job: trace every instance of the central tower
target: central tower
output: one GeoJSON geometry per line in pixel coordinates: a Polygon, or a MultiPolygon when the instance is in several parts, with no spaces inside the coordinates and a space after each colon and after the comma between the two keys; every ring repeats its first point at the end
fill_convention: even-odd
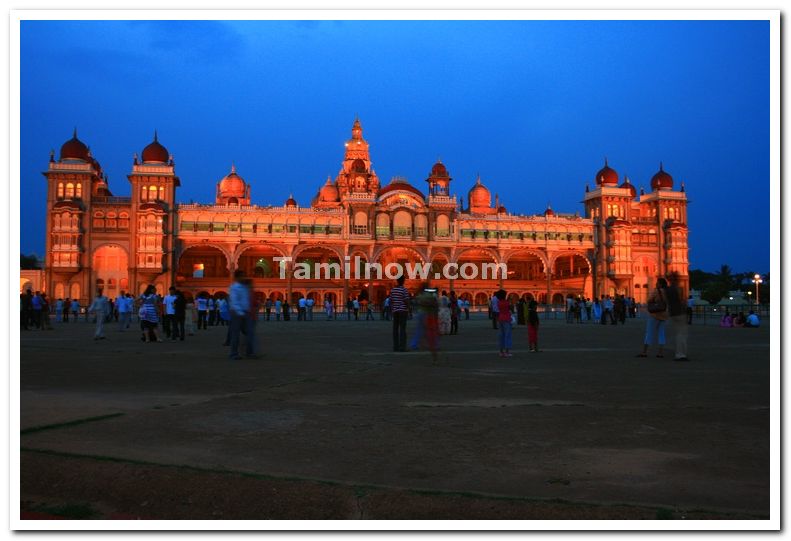
{"type": "Polygon", "coordinates": [[[341,169],[336,180],[340,196],[344,197],[350,194],[366,194],[375,196],[379,188],[379,180],[371,166],[369,145],[363,138],[360,120],[356,117],[352,129],[352,138],[345,143],[345,154],[341,169]]]}

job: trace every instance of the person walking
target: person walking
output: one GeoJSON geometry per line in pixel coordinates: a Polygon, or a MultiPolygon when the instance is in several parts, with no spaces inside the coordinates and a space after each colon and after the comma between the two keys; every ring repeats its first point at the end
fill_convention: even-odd
{"type": "Polygon", "coordinates": [[[510,352],[512,345],[512,317],[506,291],[501,289],[496,292],[494,298],[497,299],[497,323],[499,324],[498,331],[498,344],[500,357],[511,357],[512,353],[510,352]]]}
{"type": "Polygon", "coordinates": [[[103,294],[103,290],[99,289],[96,296],[93,301],[88,310],[88,312],[94,314],[96,318],[96,328],[94,336],[94,340],[105,339],[104,332],[104,325],[109,309],[108,299],[103,294]]]}
{"type": "Polygon", "coordinates": [[[64,302],[62,298],[58,298],[55,305],[56,321],[59,323],[63,321],[63,310],[64,302]]]}
{"type": "Polygon", "coordinates": [[[393,351],[401,352],[406,351],[406,344],[407,340],[406,333],[406,326],[408,315],[409,294],[404,285],[404,275],[397,277],[396,286],[391,289],[390,296],[390,305],[393,323],[393,351]]]}
{"type": "Polygon", "coordinates": [[[649,346],[658,343],[657,357],[660,358],[664,357],[663,352],[665,341],[665,325],[667,318],[667,304],[665,290],[667,286],[667,281],[663,278],[658,278],[655,289],[649,297],[646,306],[649,317],[647,318],[643,350],[636,357],[647,357],[649,346]]]}
{"type": "Polygon", "coordinates": [[[62,320],[64,323],[68,323],[69,319],[70,305],[71,300],[68,297],[64,299],[62,320]]]}
{"type": "Polygon", "coordinates": [[[254,356],[254,349],[252,335],[251,293],[249,288],[245,282],[245,272],[240,269],[235,271],[234,276],[235,280],[231,285],[229,289],[229,307],[231,315],[231,322],[229,330],[230,334],[230,346],[231,348],[229,358],[232,360],[240,360],[239,347],[240,335],[243,329],[246,335],[246,356],[254,356]]]}
{"type": "Polygon", "coordinates": [[[534,352],[539,352],[537,343],[538,339],[538,332],[540,321],[537,312],[538,303],[532,299],[528,302],[526,318],[528,334],[529,351],[534,352]]]}
{"type": "Polygon", "coordinates": [[[679,273],[674,271],[668,274],[669,284],[665,291],[668,311],[675,350],[674,355],[674,361],[688,361],[687,354],[687,346],[688,326],[686,308],[679,282],[679,273]]]}
{"type": "Polygon", "coordinates": [[[141,329],[143,335],[142,340],[146,342],[162,342],[163,340],[158,336],[157,329],[159,318],[159,298],[156,293],[156,287],[151,283],[146,289],[139,299],[140,303],[140,309],[139,313],[141,329]]]}

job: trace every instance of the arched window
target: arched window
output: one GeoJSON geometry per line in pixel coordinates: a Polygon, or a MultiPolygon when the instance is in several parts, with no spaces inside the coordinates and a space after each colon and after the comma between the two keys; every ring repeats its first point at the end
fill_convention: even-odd
{"type": "Polygon", "coordinates": [[[146,199],[147,201],[147,188],[146,186],[142,186],[141,189],[141,200],[145,201],[146,199]]]}
{"type": "Polygon", "coordinates": [[[98,211],[94,213],[93,218],[93,227],[96,228],[104,228],[105,226],[104,214],[102,211],[98,211]]]}
{"type": "Polygon", "coordinates": [[[436,224],[436,235],[439,237],[446,237],[450,235],[450,223],[449,219],[447,215],[442,214],[437,217],[436,224]]]}
{"type": "Polygon", "coordinates": [[[66,184],[65,197],[68,198],[73,198],[74,196],[74,184],[72,183],[68,183],[66,184]]]}
{"type": "Polygon", "coordinates": [[[77,183],[76,186],[76,193],[75,197],[77,198],[81,198],[82,196],[82,190],[81,183],[77,183]]]}
{"type": "Polygon", "coordinates": [[[152,201],[156,200],[157,196],[157,187],[153,185],[149,187],[149,195],[148,199],[152,201]]]}
{"type": "Polygon", "coordinates": [[[64,196],[64,186],[62,182],[57,184],[57,197],[59,198],[63,198],[64,196]]]}
{"type": "Polygon", "coordinates": [[[78,283],[72,283],[70,287],[70,298],[73,299],[79,299],[80,297],[80,284],[78,283]]]}
{"type": "Polygon", "coordinates": [[[159,198],[160,200],[164,200],[165,199],[164,192],[164,186],[160,186],[159,189],[159,198]]]}
{"type": "Polygon", "coordinates": [[[118,227],[121,229],[128,229],[129,227],[129,214],[126,212],[121,212],[119,215],[118,227]]]}
{"type": "Polygon", "coordinates": [[[354,222],[354,233],[359,234],[367,234],[368,214],[362,211],[358,211],[355,215],[354,222]]]}

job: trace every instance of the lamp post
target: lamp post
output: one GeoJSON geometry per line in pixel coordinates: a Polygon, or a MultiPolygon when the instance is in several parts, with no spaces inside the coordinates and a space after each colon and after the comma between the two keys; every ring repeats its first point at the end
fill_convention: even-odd
{"type": "Polygon", "coordinates": [[[755,273],[754,277],[752,281],[754,284],[755,282],[756,292],[756,304],[760,304],[759,287],[763,280],[761,278],[760,274],[755,273]]]}

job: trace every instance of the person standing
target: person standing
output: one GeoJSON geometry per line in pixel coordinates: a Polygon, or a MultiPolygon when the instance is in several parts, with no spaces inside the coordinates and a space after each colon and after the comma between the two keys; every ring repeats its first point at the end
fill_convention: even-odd
{"type": "Polygon", "coordinates": [[[272,305],[272,302],[270,298],[267,298],[264,305],[265,309],[265,317],[266,321],[270,321],[272,305]]]}
{"type": "Polygon", "coordinates": [[[447,295],[447,292],[443,290],[439,299],[438,319],[439,335],[448,335],[451,331],[451,315],[450,300],[447,295]]]}
{"type": "Polygon", "coordinates": [[[324,305],[325,312],[326,316],[326,320],[328,321],[332,319],[332,302],[328,296],[325,300],[324,305]]]}
{"type": "Polygon", "coordinates": [[[63,310],[63,321],[64,323],[68,323],[69,319],[70,305],[71,300],[68,297],[64,299],[63,310]]]}
{"type": "Polygon", "coordinates": [[[352,302],[352,306],[354,314],[354,318],[356,322],[358,319],[360,307],[360,303],[358,298],[354,298],[352,302]]]}
{"type": "Polygon", "coordinates": [[[390,299],[388,295],[384,300],[383,304],[383,308],[381,313],[380,316],[382,320],[390,320],[390,299]]]}
{"type": "Polygon", "coordinates": [[[188,335],[193,336],[195,331],[195,319],[196,321],[195,304],[194,299],[191,298],[186,301],[185,308],[185,330],[188,335]]]}
{"type": "Polygon", "coordinates": [[[36,291],[31,300],[33,325],[38,329],[42,328],[41,327],[41,320],[42,300],[39,291],[36,291]]]}
{"type": "Polygon", "coordinates": [[[116,304],[119,316],[119,332],[124,332],[129,327],[131,318],[132,304],[131,299],[129,299],[123,290],[117,300],[116,304]]]}
{"type": "Polygon", "coordinates": [[[159,299],[156,293],[156,287],[151,283],[146,289],[140,299],[141,304],[139,313],[141,328],[143,335],[142,340],[146,342],[162,342],[163,340],[158,336],[157,327],[159,320],[158,311],[159,299]]]}
{"type": "Polygon", "coordinates": [[[605,325],[608,318],[611,324],[615,325],[616,323],[615,319],[613,315],[613,302],[609,295],[608,295],[603,298],[602,306],[603,310],[601,324],[605,325]]]}
{"type": "Polygon", "coordinates": [[[176,288],[172,285],[169,289],[169,293],[164,297],[163,301],[165,309],[165,316],[163,325],[166,336],[172,340],[177,339],[177,331],[174,329],[176,320],[176,315],[175,302],[177,298],[176,293],[176,288]]]}
{"type": "Polygon", "coordinates": [[[284,300],[282,304],[283,318],[284,321],[290,321],[291,314],[290,310],[291,308],[287,300],[284,300]]]}
{"type": "Polygon", "coordinates": [[[493,329],[496,330],[498,329],[499,309],[499,300],[497,296],[497,291],[492,296],[489,302],[490,316],[492,321],[493,329]]]}
{"type": "Polygon", "coordinates": [[[251,357],[254,353],[253,347],[252,332],[251,295],[248,287],[245,283],[245,272],[240,269],[235,271],[234,276],[235,280],[231,285],[229,289],[229,307],[231,315],[230,334],[230,345],[231,349],[229,357],[233,360],[240,360],[239,347],[240,335],[243,329],[246,335],[246,354],[251,357]]]}
{"type": "Polygon", "coordinates": [[[282,303],[280,299],[276,299],[275,304],[274,302],[275,308],[275,316],[277,321],[280,321],[281,317],[282,303]]]}
{"type": "Polygon", "coordinates": [[[197,299],[198,323],[198,330],[202,329],[207,330],[207,322],[208,300],[205,293],[200,293],[197,299]]]}
{"type": "Polygon", "coordinates": [[[185,341],[186,300],[183,294],[179,289],[175,293],[176,298],[173,303],[174,307],[174,319],[171,325],[171,330],[172,332],[171,339],[174,340],[178,337],[180,341],[185,341]]]}
{"type": "Polygon", "coordinates": [[[528,334],[529,351],[534,352],[539,352],[537,344],[538,332],[540,321],[537,312],[538,303],[532,299],[528,302],[526,318],[528,334]]]}
{"type": "Polygon", "coordinates": [[[459,299],[457,299],[455,291],[451,291],[449,299],[450,309],[451,313],[450,334],[454,335],[458,334],[458,324],[460,312],[459,299]]]}
{"type": "Polygon", "coordinates": [[[469,320],[470,314],[470,303],[469,299],[465,299],[464,302],[464,306],[465,320],[469,320]]]}
{"type": "Polygon", "coordinates": [[[41,313],[42,317],[42,330],[53,330],[50,321],[50,313],[51,307],[48,299],[45,293],[41,293],[42,307],[41,313]]]}
{"type": "Polygon", "coordinates": [[[70,306],[72,313],[74,322],[77,323],[80,309],[80,305],[78,299],[74,298],[71,302],[71,306],[70,306]]]}
{"type": "Polygon", "coordinates": [[[391,289],[390,296],[390,305],[393,323],[393,351],[402,352],[406,351],[406,344],[407,340],[406,333],[406,326],[408,315],[409,292],[404,287],[404,275],[397,277],[396,286],[391,289]]]}
{"type": "Polygon", "coordinates": [[[104,325],[109,309],[108,299],[103,294],[103,290],[99,289],[96,296],[93,301],[88,310],[89,313],[95,314],[96,320],[96,328],[94,336],[94,340],[105,339],[104,332],[104,325]]]}
{"type": "Polygon", "coordinates": [[[512,357],[510,350],[512,345],[512,323],[510,306],[507,300],[507,296],[506,291],[502,289],[496,292],[495,297],[497,300],[497,323],[499,324],[498,343],[500,351],[500,357],[512,357]]]}
{"type": "Polygon", "coordinates": [[[689,295],[687,301],[686,306],[687,322],[690,326],[692,323],[694,304],[694,300],[692,295],[689,295]]]}
{"type": "Polygon", "coordinates": [[[669,280],[669,284],[665,291],[669,315],[675,350],[674,361],[688,361],[687,354],[687,342],[688,328],[686,308],[679,282],[679,274],[676,272],[671,272],[668,276],[669,280]]]}
{"type": "Polygon", "coordinates": [[[300,296],[298,300],[298,316],[297,321],[304,321],[306,318],[306,300],[304,296],[300,296]]]}
{"type": "Polygon", "coordinates": [[[655,289],[649,297],[646,306],[649,316],[646,322],[646,330],[643,349],[641,353],[636,356],[641,357],[647,357],[649,346],[658,343],[657,357],[660,358],[664,357],[663,352],[665,341],[665,325],[667,318],[667,304],[665,290],[667,286],[667,281],[663,278],[658,278],[655,289]]]}
{"type": "Polygon", "coordinates": [[[313,320],[313,309],[315,304],[315,300],[311,297],[308,297],[305,302],[305,306],[307,318],[308,322],[313,320]]]}
{"type": "Polygon", "coordinates": [[[63,321],[63,309],[64,303],[63,299],[59,298],[58,298],[56,302],[55,308],[56,314],[56,322],[58,322],[59,323],[63,321]]]}

